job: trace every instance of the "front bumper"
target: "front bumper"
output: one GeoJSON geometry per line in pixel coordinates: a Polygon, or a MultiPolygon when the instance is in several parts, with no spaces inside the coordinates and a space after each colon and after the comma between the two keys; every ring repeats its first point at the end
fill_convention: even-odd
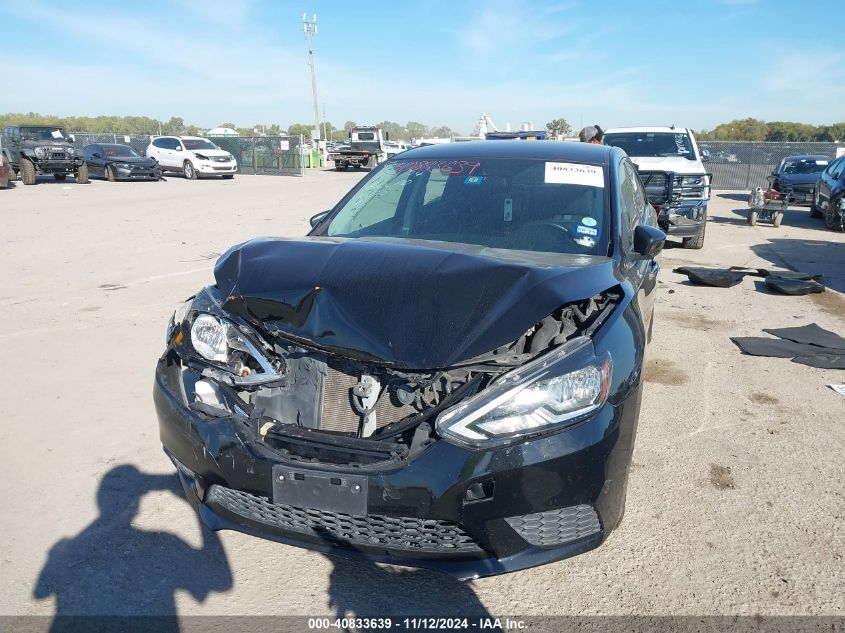
{"type": "Polygon", "coordinates": [[[157,167],[153,168],[145,169],[117,168],[113,169],[116,180],[141,180],[152,179],[157,180],[161,178],[162,174],[161,169],[157,167]]]}
{"type": "MultiPolygon", "coordinates": [[[[53,160],[46,159],[42,160],[34,160],[33,163],[38,174],[46,174],[63,173],[70,174],[76,172],[82,164],[82,159],[66,160],[53,160]]],[[[31,161],[33,157],[28,157],[31,161]]]]}
{"type": "Polygon", "coordinates": [[[597,547],[618,524],[623,514],[628,472],[640,402],[639,387],[620,404],[607,404],[594,416],[565,431],[507,447],[473,451],[439,440],[402,464],[392,463],[383,469],[349,469],[290,461],[246,433],[244,420],[234,415],[214,419],[187,408],[172,365],[162,358],[157,369],[154,394],[162,444],[176,466],[187,497],[210,529],[230,529],[309,549],[388,563],[436,569],[463,579],[505,573],[566,558],[597,547]],[[332,477],[358,477],[368,491],[366,511],[354,514],[325,506],[319,509],[274,503],[274,478],[288,469],[332,477]],[[469,500],[472,485],[488,494],[485,498],[469,500]]]}
{"type": "Polygon", "coordinates": [[[235,161],[220,162],[214,161],[201,161],[196,164],[196,169],[199,173],[211,175],[212,174],[233,174],[237,172],[237,162],[235,161]]]}
{"type": "Polygon", "coordinates": [[[707,213],[707,201],[681,201],[671,203],[661,207],[658,216],[659,227],[670,236],[681,237],[693,237],[699,234],[706,221],[707,213]]]}

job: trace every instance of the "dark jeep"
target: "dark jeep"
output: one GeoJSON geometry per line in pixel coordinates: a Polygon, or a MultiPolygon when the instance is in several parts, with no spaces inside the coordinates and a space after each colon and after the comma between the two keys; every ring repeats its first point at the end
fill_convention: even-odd
{"type": "Polygon", "coordinates": [[[71,139],[61,126],[26,125],[26,126],[8,126],[3,129],[4,147],[3,151],[11,165],[10,179],[15,180],[19,175],[25,185],[35,184],[37,175],[52,174],[57,181],[64,181],[68,175],[73,175],[78,183],[89,183],[87,165],[75,154],[71,139]]]}

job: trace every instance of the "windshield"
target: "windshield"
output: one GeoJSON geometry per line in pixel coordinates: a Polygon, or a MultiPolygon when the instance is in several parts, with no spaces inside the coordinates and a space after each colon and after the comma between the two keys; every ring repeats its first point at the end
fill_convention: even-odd
{"type": "Polygon", "coordinates": [[[812,174],[821,173],[828,166],[829,162],[827,159],[822,159],[807,158],[803,159],[784,160],[780,170],[784,174],[812,174]]]}
{"type": "Polygon", "coordinates": [[[103,149],[104,157],[109,158],[121,158],[140,157],[140,154],[136,150],[129,146],[123,145],[102,145],[103,149]]]}
{"type": "Polygon", "coordinates": [[[205,139],[183,139],[183,144],[187,150],[196,150],[219,149],[215,144],[205,139]]]}
{"type": "Polygon", "coordinates": [[[49,127],[46,126],[42,127],[25,127],[20,128],[21,140],[34,140],[41,141],[45,140],[49,141],[54,140],[68,140],[62,127],[49,127]]]}
{"type": "Polygon", "coordinates": [[[609,133],[604,135],[603,140],[604,144],[618,147],[624,150],[630,157],[674,157],[679,156],[691,160],[696,160],[688,134],[684,132],[627,132],[623,133],[609,133]]]}
{"type": "Polygon", "coordinates": [[[331,219],[325,234],[340,237],[382,237],[454,242],[505,249],[595,255],[606,255],[609,226],[605,188],[606,175],[602,166],[526,159],[434,160],[393,159],[373,173],[331,219]]]}

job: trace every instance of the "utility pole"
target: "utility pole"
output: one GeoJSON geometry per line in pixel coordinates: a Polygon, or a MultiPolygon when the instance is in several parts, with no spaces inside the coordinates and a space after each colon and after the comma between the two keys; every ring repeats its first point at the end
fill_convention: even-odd
{"type": "Polygon", "coordinates": [[[303,31],[306,36],[308,55],[308,60],[311,76],[313,105],[314,125],[312,136],[316,133],[318,137],[320,133],[319,114],[317,95],[316,78],[316,74],[313,53],[313,37],[317,32],[317,15],[315,12],[309,19],[306,13],[303,13],[302,19],[303,23],[303,31]]]}
{"type": "Polygon", "coordinates": [[[330,140],[327,138],[327,134],[326,129],[327,131],[326,122],[326,117],[325,104],[323,107],[323,131],[322,136],[323,140],[330,140]]]}

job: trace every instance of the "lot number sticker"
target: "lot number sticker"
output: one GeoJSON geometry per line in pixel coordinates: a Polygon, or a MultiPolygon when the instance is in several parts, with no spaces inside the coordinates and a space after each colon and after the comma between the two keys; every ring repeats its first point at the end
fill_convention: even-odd
{"type": "Polygon", "coordinates": [[[558,184],[570,184],[590,186],[600,188],[604,188],[604,176],[602,167],[593,165],[559,162],[545,162],[545,183],[558,184]]]}

